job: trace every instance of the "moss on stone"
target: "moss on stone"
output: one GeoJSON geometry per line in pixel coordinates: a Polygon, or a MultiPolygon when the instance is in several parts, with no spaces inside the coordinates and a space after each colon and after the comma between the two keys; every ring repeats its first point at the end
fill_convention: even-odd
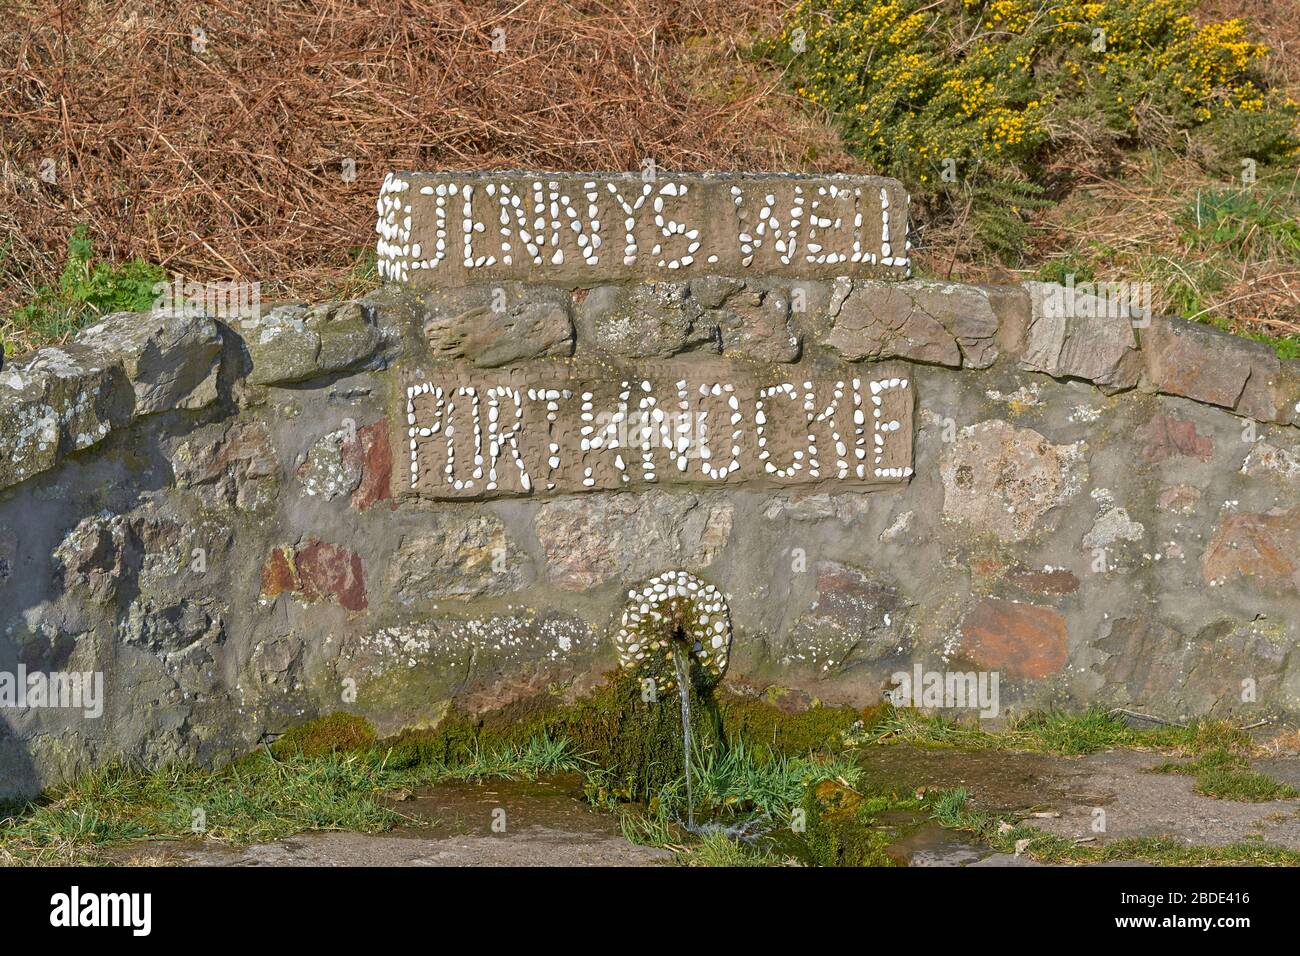
{"type": "MultiPolygon", "coordinates": [[[[622,800],[649,801],[665,786],[681,778],[685,772],[679,695],[675,692],[654,701],[643,701],[641,680],[631,675],[623,674],[547,723],[551,736],[568,738],[576,751],[607,772],[608,795],[622,800]]],[[[693,745],[704,751],[719,746],[720,736],[717,713],[707,687],[696,680],[690,690],[693,745]]]]}
{"type": "Polygon", "coordinates": [[[804,846],[814,865],[830,867],[895,866],[901,865],[886,852],[892,838],[889,832],[874,825],[873,803],[864,800],[860,794],[832,781],[825,781],[808,787],[802,806],[806,827],[804,846]]]}
{"type": "Polygon", "coordinates": [[[838,751],[842,749],[844,736],[859,720],[868,725],[875,722],[875,710],[860,711],[850,707],[831,707],[813,706],[801,712],[788,713],[761,699],[731,695],[722,695],[717,705],[727,742],[732,745],[742,738],[758,757],[767,759],[776,756],[838,751]]]}
{"type": "Polygon", "coordinates": [[[362,717],[344,712],[336,712],[290,729],[271,744],[272,753],[278,757],[302,756],[307,757],[317,757],[332,753],[361,752],[369,750],[376,742],[376,734],[370,723],[362,717]]]}
{"type": "Polygon", "coordinates": [[[384,766],[394,769],[422,766],[453,765],[469,761],[476,748],[480,746],[478,725],[471,717],[452,711],[433,729],[409,729],[381,741],[379,747],[383,754],[384,766]]]}
{"type": "MultiPolygon", "coordinates": [[[[398,768],[429,764],[449,765],[466,762],[476,751],[526,746],[531,739],[543,736],[568,741],[571,751],[601,771],[600,799],[648,802],[665,786],[682,778],[684,771],[679,695],[674,692],[652,701],[644,700],[641,679],[632,673],[620,670],[588,696],[569,703],[552,694],[540,694],[481,715],[470,715],[453,710],[434,728],[408,730],[380,742],[379,749],[387,767],[398,768]]],[[[707,674],[691,688],[692,735],[695,748],[703,751],[744,741],[760,759],[841,750],[844,734],[860,721],[873,721],[872,712],[815,706],[798,713],[787,713],[760,698],[745,698],[712,690],[707,674]]]]}
{"type": "MultiPolygon", "coordinates": [[[[397,768],[425,764],[453,764],[466,761],[477,750],[526,746],[530,740],[543,735],[568,741],[571,751],[604,772],[607,796],[625,800],[648,801],[659,789],[681,777],[684,771],[679,696],[675,693],[651,702],[642,699],[642,682],[630,673],[619,673],[586,698],[567,704],[550,695],[538,695],[476,717],[452,710],[434,729],[405,731],[380,743],[388,766],[397,768]]],[[[697,686],[691,692],[693,737],[698,747],[716,746],[719,739],[716,711],[705,688],[697,686]]]]}

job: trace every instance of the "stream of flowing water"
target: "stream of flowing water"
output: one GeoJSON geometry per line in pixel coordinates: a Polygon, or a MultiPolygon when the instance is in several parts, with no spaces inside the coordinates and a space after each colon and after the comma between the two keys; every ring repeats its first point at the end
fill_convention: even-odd
{"type": "Polygon", "coordinates": [[[720,831],[729,837],[750,841],[770,829],[771,822],[766,815],[758,816],[729,825],[716,822],[711,822],[700,825],[696,823],[694,809],[692,766],[692,748],[690,690],[690,647],[683,640],[677,639],[672,642],[671,646],[679,693],[682,728],[687,815],[686,828],[689,832],[699,835],[720,831]]]}
{"type": "Polygon", "coordinates": [[[681,641],[672,641],[672,650],[679,692],[683,735],[683,744],[687,813],[687,828],[692,832],[696,832],[691,770],[691,729],[689,687],[689,652],[681,641]]]}

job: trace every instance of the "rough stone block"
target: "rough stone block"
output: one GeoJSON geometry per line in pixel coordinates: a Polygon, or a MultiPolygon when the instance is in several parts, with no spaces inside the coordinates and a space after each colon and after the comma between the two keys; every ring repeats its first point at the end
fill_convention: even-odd
{"type": "Polygon", "coordinates": [[[102,352],[105,362],[120,362],[135,395],[134,415],[138,416],[176,409],[199,409],[213,402],[217,396],[216,384],[220,368],[221,336],[216,322],[208,316],[189,316],[170,313],[117,313],[80,332],[74,341],[102,352]]]}
{"type": "Polygon", "coordinates": [[[1262,589],[1300,594],[1300,504],[1287,509],[1277,508],[1264,513],[1230,512],[1221,519],[1205,549],[1202,561],[1202,577],[1207,584],[1216,587],[1235,584],[1239,576],[1251,579],[1254,585],[1262,589]]]}
{"type": "Polygon", "coordinates": [[[285,546],[274,549],[267,558],[262,570],[262,598],[269,599],[286,592],[294,594],[305,602],[331,601],[350,611],[363,611],[369,606],[363,563],[359,555],[344,547],[314,539],[310,539],[296,546],[285,546]]]}
{"type": "Polygon", "coordinates": [[[796,621],[787,638],[777,650],[778,660],[782,665],[810,670],[822,676],[832,673],[838,675],[851,668],[870,664],[896,666],[906,660],[912,641],[909,613],[912,607],[894,582],[856,567],[837,562],[823,561],[816,564],[816,595],[812,604],[796,621]]]}
{"type": "Polygon", "coordinates": [[[792,325],[790,298],[784,289],[768,290],[748,290],[731,296],[723,307],[711,315],[715,317],[720,334],[722,352],[725,356],[765,363],[792,363],[798,360],[802,345],[802,336],[792,325]]]}
{"type": "Polygon", "coordinates": [[[431,514],[418,531],[403,535],[390,567],[388,586],[395,599],[406,605],[424,601],[452,598],[464,599],[509,592],[518,588],[524,580],[524,568],[527,557],[509,536],[502,521],[490,513],[461,514],[431,514]]]}
{"type": "Polygon", "coordinates": [[[1003,541],[1022,541],[1040,530],[1039,521],[1052,509],[1063,504],[1080,491],[1088,479],[1087,444],[1053,444],[1034,429],[1019,427],[995,418],[961,429],[953,446],[940,461],[940,473],[944,488],[943,515],[967,523],[980,532],[991,532],[1003,541]]]}
{"type": "Polygon", "coordinates": [[[671,566],[701,569],[710,565],[730,539],[735,506],[718,498],[687,494],[672,495],[654,491],[639,495],[617,495],[547,502],[536,515],[535,530],[547,559],[547,576],[557,587],[577,592],[615,581],[634,581],[671,566]]]}
{"type": "Polygon", "coordinates": [[[237,327],[248,350],[252,365],[247,380],[250,385],[269,385],[299,382],[330,372],[343,370],[373,355],[380,343],[380,332],[369,320],[362,305],[356,301],[313,306],[291,305],[274,308],[264,315],[238,320],[237,327]]]}
{"type": "Polygon", "coordinates": [[[170,458],[177,488],[197,490],[212,507],[258,510],[273,502],[281,484],[281,469],[266,423],[258,420],[246,420],[207,434],[196,435],[180,443],[170,458]]]}
{"type": "Polygon", "coordinates": [[[572,355],[574,348],[574,334],[569,295],[561,290],[477,287],[469,290],[455,290],[430,294],[426,299],[428,311],[423,330],[434,358],[466,361],[482,368],[491,368],[540,357],[572,355]]]}
{"type": "Polygon", "coordinates": [[[962,643],[959,648],[980,666],[1024,678],[1044,678],[1060,671],[1067,661],[1067,633],[1065,621],[1054,608],[988,597],[982,600],[961,622],[962,643]]]}
{"type": "Polygon", "coordinates": [[[112,429],[130,422],[134,399],[121,364],[95,349],[73,344],[66,348],[42,348],[25,360],[4,366],[0,373],[0,489],[15,485],[55,466],[66,455],[89,448],[103,440],[112,429]]]}
{"type": "Polygon", "coordinates": [[[1110,394],[1137,386],[1143,369],[1131,317],[1111,308],[1110,304],[1091,296],[1073,296],[1073,291],[1055,283],[1025,283],[1030,291],[1033,311],[1021,357],[1021,366],[1027,370],[1042,372],[1057,378],[1077,378],[1092,382],[1110,394]]]}
{"type": "MultiPolygon", "coordinates": [[[[900,284],[863,281],[850,283],[848,291],[832,300],[830,329],[821,339],[821,343],[851,361],[898,358],[956,368],[962,364],[962,352],[955,335],[935,315],[946,313],[948,293],[943,285],[915,282],[900,284]]],[[[996,322],[986,301],[981,309],[963,309],[972,319],[963,325],[962,333],[975,343],[984,332],[996,331],[996,322]]],[[[962,296],[966,306],[974,305],[970,296],[962,296]]],[[[980,347],[976,352],[982,359],[987,357],[986,351],[980,347]]]]}
{"type": "Polygon", "coordinates": [[[720,347],[717,321],[707,318],[702,306],[690,296],[688,285],[677,282],[655,282],[620,286],[604,285],[591,289],[578,307],[577,316],[580,338],[584,344],[614,355],[632,358],[664,358],[690,351],[718,351],[720,347]]]}
{"type": "Polygon", "coordinates": [[[1271,383],[1281,385],[1280,364],[1274,352],[1266,345],[1227,335],[1202,324],[1176,318],[1154,320],[1150,328],[1143,331],[1143,351],[1146,358],[1146,373],[1151,386],[1159,391],[1230,409],[1241,409],[1242,413],[1271,420],[1280,413],[1269,391],[1271,383]],[[1248,391],[1247,386],[1253,377],[1257,381],[1248,391]]]}

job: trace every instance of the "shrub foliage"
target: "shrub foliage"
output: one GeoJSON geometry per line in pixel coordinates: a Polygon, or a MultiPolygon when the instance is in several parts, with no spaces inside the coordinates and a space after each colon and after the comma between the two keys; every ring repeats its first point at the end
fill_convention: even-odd
{"type": "Polygon", "coordinates": [[[1191,17],[1192,0],[800,0],[779,37],[762,45],[761,52],[785,66],[799,94],[835,115],[848,142],[876,168],[903,180],[921,202],[971,207],[980,237],[1006,257],[1015,256],[1022,242],[1024,216],[1054,184],[1051,173],[1056,163],[1110,155],[1120,148],[1151,147],[1188,151],[1207,167],[1237,174],[1244,159],[1263,165],[1300,159],[1296,102],[1269,88],[1262,71],[1269,50],[1249,39],[1241,19],[1198,25],[1191,17]]]}

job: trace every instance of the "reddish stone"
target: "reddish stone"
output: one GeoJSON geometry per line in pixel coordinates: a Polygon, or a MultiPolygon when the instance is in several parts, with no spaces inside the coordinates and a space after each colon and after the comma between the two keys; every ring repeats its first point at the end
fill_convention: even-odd
{"type": "Polygon", "coordinates": [[[962,620],[961,629],[964,640],[963,649],[979,666],[1029,678],[1042,678],[1061,670],[1067,659],[1067,639],[1065,622],[1058,612],[1052,608],[986,597],[962,620]]]}
{"type": "Polygon", "coordinates": [[[1266,588],[1283,591],[1300,591],[1300,505],[1287,511],[1278,509],[1263,513],[1229,513],[1221,520],[1206,548],[1202,564],[1203,579],[1208,583],[1232,583],[1238,575],[1254,578],[1266,588]]]}
{"type": "Polygon", "coordinates": [[[358,430],[355,446],[360,458],[362,473],[361,479],[351,498],[351,504],[357,511],[363,511],[380,501],[389,500],[391,509],[396,507],[391,489],[392,455],[389,437],[389,422],[386,417],[358,430]]]}
{"type": "Polygon", "coordinates": [[[1212,436],[1199,434],[1194,423],[1190,421],[1171,417],[1161,412],[1153,416],[1147,424],[1140,429],[1135,436],[1142,448],[1141,457],[1145,462],[1158,463],[1175,456],[1192,457],[1206,462],[1213,456],[1214,446],[1212,436]]]}
{"type": "Polygon", "coordinates": [[[1143,332],[1142,350],[1146,359],[1148,378],[1160,392],[1181,396],[1226,408],[1234,408],[1241,397],[1252,371],[1251,361],[1256,353],[1249,346],[1253,344],[1220,333],[1200,323],[1177,319],[1159,319],[1143,332]]]}
{"type": "Polygon", "coordinates": [[[368,606],[363,567],[360,556],[340,546],[312,540],[292,550],[288,547],[275,548],[269,556],[262,570],[262,596],[272,597],[285,592],[295,593],[308,602],[332,599],[346,609],[355,611],[364,610],[368,606]]]}
{"type": "Polygon", "coordinates": [[[279,593],[297,591],[299,586],[288,547],[277,547],[269,555],[262,569],[262,585],[261,594],[265,597],[276,597],[279,593]]]}
{"type": "Polygon", "coordinates": [[[295,555],[295,564],[301,584],[302,595],[308,600],[332,598],[349,611],[363,610],[368,606],[362,563],[359,555],[342,547],[314,540],[298,548],[295,555]]]}
{"type": "Polygon", "coordinates": [[[190,483],[199,484],[215,480],[227,472],[251,479],[274,476],[279,472],[268,428],[263,422],[245,422],[232,425],[218,441],[206,449],[189,476],[190,483]]]}
{"type": "Polygon", "coordinates": [[[901,606],[894,588],[883,582],[874,579],[855,567],[832,562],[819,562],[817,568],[817,600],[810,612],[810,620],[834,625],[854,633],[861,633],[879,625],[880,617],[899,616],[901,606]]]}

